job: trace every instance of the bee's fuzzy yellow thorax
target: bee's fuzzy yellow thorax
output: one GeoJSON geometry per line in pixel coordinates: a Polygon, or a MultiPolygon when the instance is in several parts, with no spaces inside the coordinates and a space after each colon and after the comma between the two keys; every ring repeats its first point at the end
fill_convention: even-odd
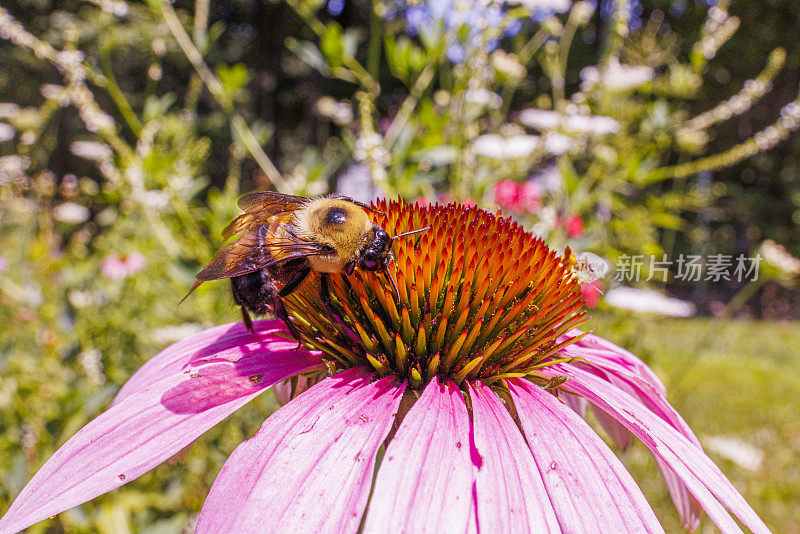
{"type": "Polygon", "coordinates": [[[336,251],[331,255],[309,257],[310,266],[316,271],[333,273],[342,271],[347,263],[357,258],[374,231],[372,224],[364,210],[351,202],[323,197],[308,202],[302,209],[295,212],[293,224],[299,236],[303,239],[328,245],[336,251]]]}

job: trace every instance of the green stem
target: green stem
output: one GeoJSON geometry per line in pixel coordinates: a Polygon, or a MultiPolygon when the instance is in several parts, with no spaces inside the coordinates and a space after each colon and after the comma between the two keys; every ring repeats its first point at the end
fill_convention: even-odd
{"type": "Polygon", "coordinates": [[[135,113],[118,84],[114,75],[111,59],[111,45],[102,47],[101,57],[105,78],[105,88],[115,104],[126,123],[138,140],[141,135],[143,125],[135,113]]]}
{"type": "Polygon", "coordinates": [[[370,36],[368,57],[367,70],[371,77],[377,80],[379,77],[380,59],[382,46],[382,35],[381,20],[376,11],[376,2],[373,0],[370,21],[370,36]]]}
{"type": "Polygon", "coordinates": [[[383,142],[388,150],[392,147],[403,127],[416,107],[422,94],[427,88],[431,82],[436,69],[436,65],[430,62],[420,74],[411,89],[409,94],[403,102],[387,131],[383,142]]]}

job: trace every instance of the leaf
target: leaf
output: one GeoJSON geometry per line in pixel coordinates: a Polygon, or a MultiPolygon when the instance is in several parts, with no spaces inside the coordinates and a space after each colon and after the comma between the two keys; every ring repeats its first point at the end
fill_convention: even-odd
{"type": "Polygon", "coordinates": [[[342,66],[344,62],[344,51],[345,49],[343,31],[341,25],[334,21],[327,24],[325,30],[320,39],[320,49],[328,64],[333,68],[342,66]]]}

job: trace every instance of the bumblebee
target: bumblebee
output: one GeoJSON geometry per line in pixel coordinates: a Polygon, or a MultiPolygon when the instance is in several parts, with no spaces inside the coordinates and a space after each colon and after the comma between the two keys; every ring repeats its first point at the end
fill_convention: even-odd
{"type": "Polygon", "coordinates": [[[248,329],[254,330],[250,313],[257,315],[271,313],[283,321],[292,336],[299,341],[299,336],[281,300],[295,291],[313,270],[320,273],[320,298],[326,310],[354,339],[358,339],[345,324],[330,300],[328,277],[330,273],[352,274],[356,268],[386,274],[399,298],[396,283],[387,268],[394,260],[391,248],[393,239],[428,229],[416,230],[392,237],[381,228],[370,221],[367,211],[378,212],[371,207],[346,197],[335,195],[313,198],[264,191],[244,195],[237,203],[243,212],[223,230],[223,238],[239,237],[221,248],[214,257],[196,276],[197,280],[189,293],[205,281],[229,278],[231,282],[234,300],[241,308],[243,319],[248,329]]]}

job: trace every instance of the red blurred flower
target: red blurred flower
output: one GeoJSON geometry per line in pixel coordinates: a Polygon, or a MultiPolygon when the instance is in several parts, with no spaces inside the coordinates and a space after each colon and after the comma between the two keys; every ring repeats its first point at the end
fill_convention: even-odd
{"type": "Polygon", "coordinates": [[[582,218],[578,215],[573,215],[566,219],[565,226],[568,236],[572,238],[577,238],[583,235],[584,230],[582,218]]]}
{"type": "Polygon", "coordinates": [[[602,293],[602,285],[599,279],[594,281],[581,284],[580,289],[587,307],[592,309],[597,307],[599,302],[600,296],[602,293]]]}
{"type": "Polygon", "coordinates": [[[522,192],[520,184],[510,179],[506,179],[496,184],[494,188],[494,202],[501,208],[514,212],[518,212],[520,207],[520,201],[522,194],[522,192]]]}

